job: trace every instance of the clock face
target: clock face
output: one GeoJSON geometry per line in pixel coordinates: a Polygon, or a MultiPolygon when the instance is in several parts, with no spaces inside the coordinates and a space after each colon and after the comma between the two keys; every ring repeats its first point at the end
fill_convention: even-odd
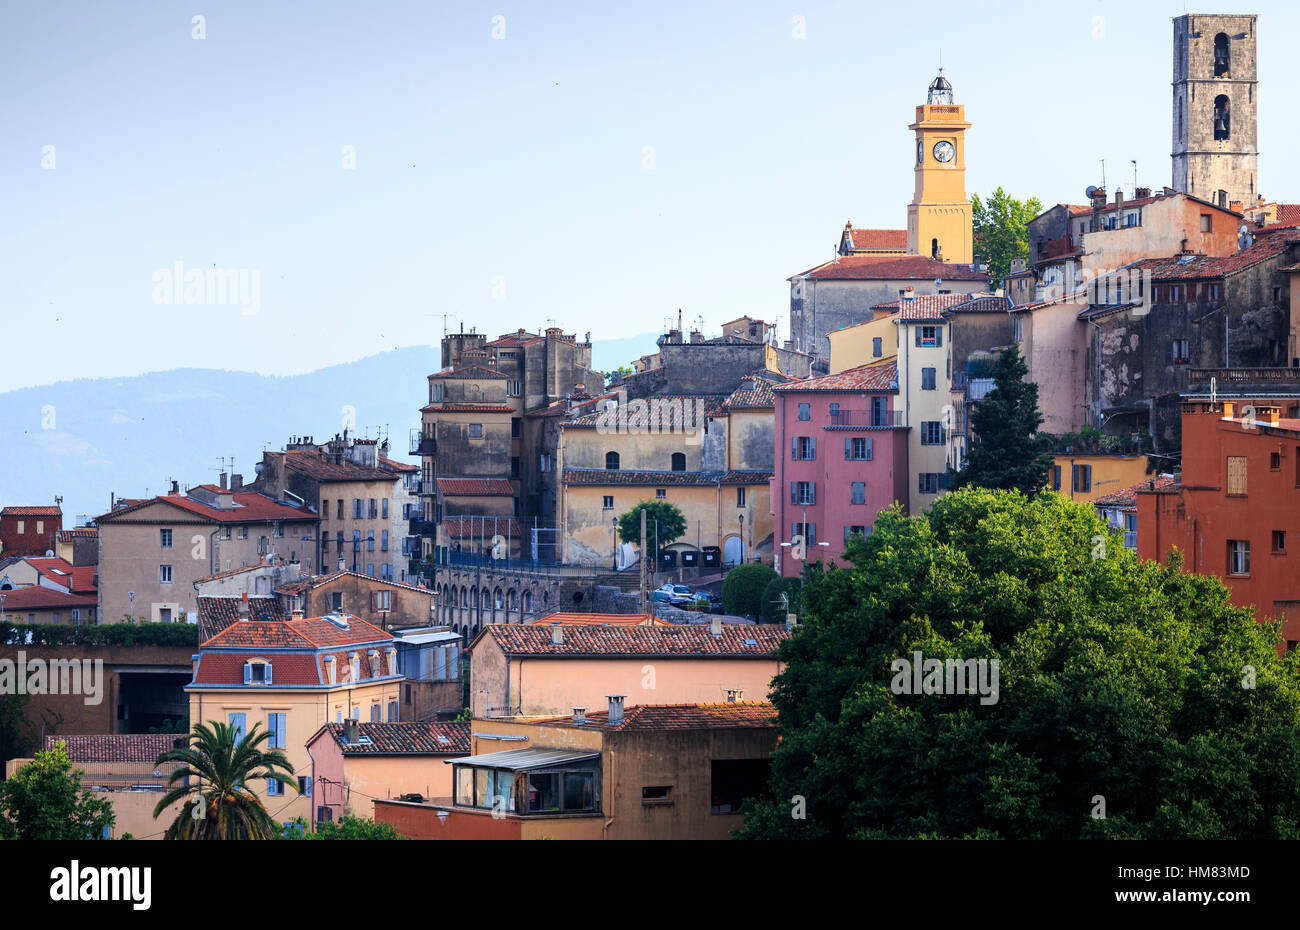
{"type": "Polygon", "coordinates": [[[917,163],[920,164],[923,162],[923,143],[918,140],[917,145],[917,163]]]}
{"type": "Polygon", "coordinates": [[[939,142],[934,145],[933,152],[934,156],[939,162],[944,163],[950,162],[955,157],[955,149],[951,142],[945,140],[939,142]]]}

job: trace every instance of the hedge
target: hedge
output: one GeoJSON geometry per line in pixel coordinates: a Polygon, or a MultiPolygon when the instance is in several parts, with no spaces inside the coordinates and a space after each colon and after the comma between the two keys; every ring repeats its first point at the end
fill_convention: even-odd
{"type": "Polygon", "coordinates": [[[198,631],[196,625],[188,623],[157,623],[56,626],[52,625],[18,625],[5,622],[0,624],[0,644],[42,646],[78,645],[83,646],[180,646],[194,648],[198,647],[198,631]]]}

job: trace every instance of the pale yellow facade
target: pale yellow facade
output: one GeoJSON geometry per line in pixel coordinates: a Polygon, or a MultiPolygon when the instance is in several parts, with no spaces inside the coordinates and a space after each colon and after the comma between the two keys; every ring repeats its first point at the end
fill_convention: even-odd
{"type": "Polygon", "coordinates": [[[319,507],[322,550],[320,572],[325,575],[341,568],[379,577],[383,576],[382,564],[394,564],[394,579],[397,565],[406,566],[396,525],[400,515],[393,499],[397,482],[391,479],[380,481],[331,481],[322,483],[319,507]],[[359,547],[354,546],[354,532],[359,534],[359,547]],[[339,546],[339,533],[344,543],[339,546]]]}
{"type": "Polygon", "coordinates": [[[965,121],[964,106],[951,104],[928,104],[916,107],[916,121],[908,127],[916,134],[915,190],[913,202],[908,207],[908,252],[960,264],[970,264],[973,259],[972,207],[965,190],[965,131],[972,125],[965,121]]]}
{"type": "Polygon", "coordinates": [[[1054,456],[1054,469],[1060,469],[1049,475],[1049,487],[1066,497],[1076,501],[1089,502],[1140,483],[1147,478],[1147,459],[1145,455],[1098,454],[1063,454],[1054,456]]]}
{"type": "Polygon", "coordinates": [[[942,495],[943,490],[922,490],[921,475],[945,475],[950,461],[949,445],[945,439],[956,417],[952,401],[948,362],[951,328],[944,319],[897,323],[900,388],[896,401],[908,430],[909,514],[924,513],[942,495]],[[942,333],[941,344],[936,346],[916,346],[915,329],[923,326],[936,328],[942,333]],[[935,437],[935,430],[940,430],[939,439],[935,437]]]}
{"type": "Polygon", "coordinates": [[[846,370],[889,360],[898,354],[898,329],[893,315],[885,313],[870,321],[827,333],[830,344],[830,363],[829,374],[836,374],[846,370]],[[876,339],[880,339],[880,352],[876,353],[876,339]]]}

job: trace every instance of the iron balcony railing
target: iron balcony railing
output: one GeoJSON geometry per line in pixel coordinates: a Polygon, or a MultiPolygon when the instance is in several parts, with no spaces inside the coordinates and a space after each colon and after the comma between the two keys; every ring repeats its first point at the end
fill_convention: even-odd
{"type": "Polygon", "coordinates": [[[830,415],[830,425],[837,426],[883,427],[904,425],[903,413],[899,411],[841,410],[830,415]]]}
{"type": "Polygon", "coordinates": [[[432,437],[423,435],[421,429],[410,429],[409,455],[436,455],[437,446],[436,439],[432,437]]]}

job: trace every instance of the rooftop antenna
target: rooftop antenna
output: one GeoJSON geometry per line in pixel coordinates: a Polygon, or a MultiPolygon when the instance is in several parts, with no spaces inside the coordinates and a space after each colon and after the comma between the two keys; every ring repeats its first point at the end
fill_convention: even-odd
{"type": "Polygon", "coordinates": [[[1105,167],[1105,160],[1101,158],[1102,180],[1103,181],[1102,188],[1104,189],[1106,188],[1105,167]]]}
{"type": "Polygon", "coordinates": [[[1131,161],[1134,167],[1134,196],[1136,199],[1136,194],[1138,183],[1138,177],[1137,162],[1134,158],[1131,161]]]}

